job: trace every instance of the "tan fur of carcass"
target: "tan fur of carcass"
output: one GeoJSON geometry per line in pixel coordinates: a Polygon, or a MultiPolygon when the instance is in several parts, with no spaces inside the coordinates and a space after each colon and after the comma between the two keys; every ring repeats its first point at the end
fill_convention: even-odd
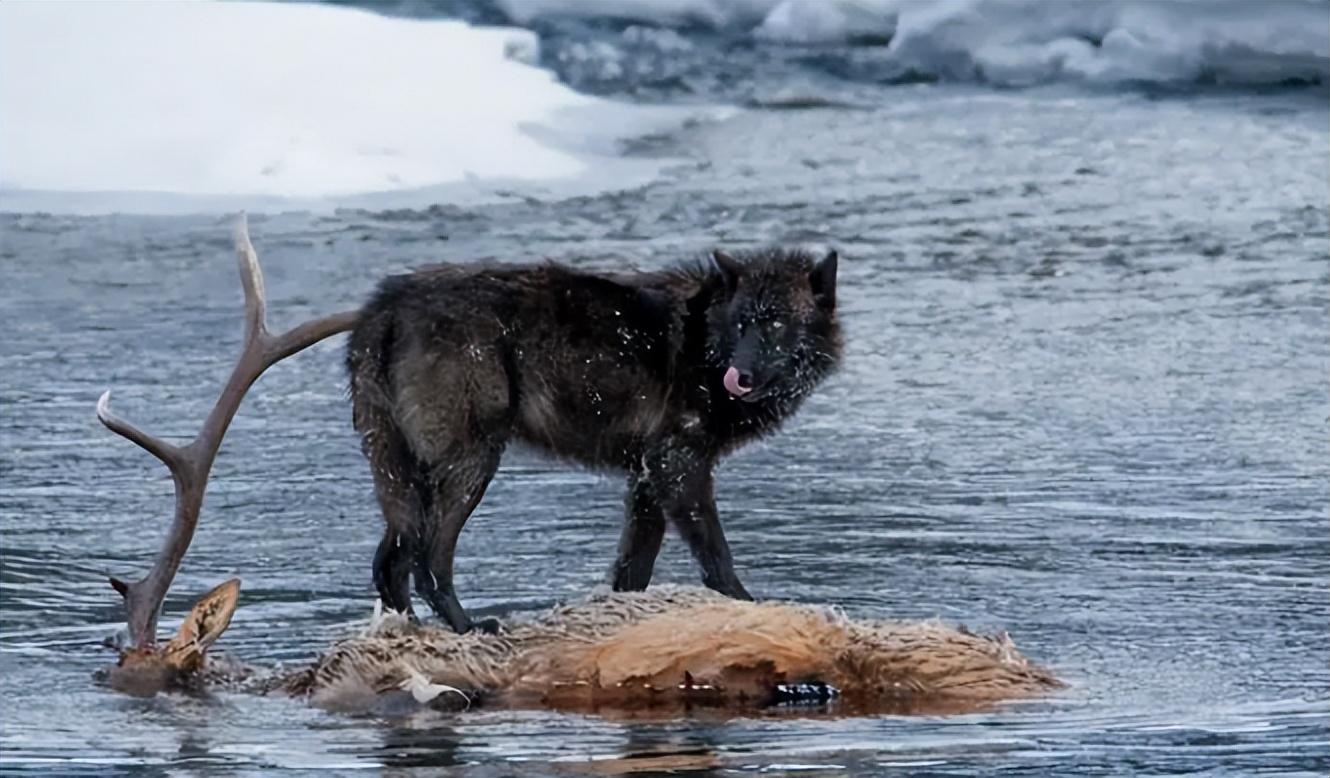
{"type": "Polygon", "coordinates": [[[457,634],[443,628],[409,625],[400,616],[383,619],[359,636],[340,641],[311,667],[279,679],[276,688],[332,709],[356,709],[424,683],[446,686],[463,694],[435,692],[441,704],[456,708],[480,697],[488,704],[576,709],[631,710],[698,704],[733,706],[763,704],[777,683],[825,683],[840,691],[839,705],[854,711],[903,712],[943,712],[975,709],[997,701],[1034,696],[1063,686],[1052,674],[1024,658],[1005,634],[988,638],[938,622],[855,621],[829,608],[775,602],[753,603],[725,599],[705,589],[663,586],[641,593],[603,593],[571,605],[560,606],[538,618],[509,625],[501,635],[457,634]]]}

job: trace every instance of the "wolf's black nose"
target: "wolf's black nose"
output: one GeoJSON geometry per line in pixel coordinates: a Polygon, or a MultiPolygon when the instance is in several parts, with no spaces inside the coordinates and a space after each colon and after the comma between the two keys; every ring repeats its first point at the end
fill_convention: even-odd
{"type": "Polygon", "coordinates": [[[749,371],[738,371],[737,382],[740,388],[745,389],[751,389],[753,385],[752,381],[753,377],[749,371]]]}

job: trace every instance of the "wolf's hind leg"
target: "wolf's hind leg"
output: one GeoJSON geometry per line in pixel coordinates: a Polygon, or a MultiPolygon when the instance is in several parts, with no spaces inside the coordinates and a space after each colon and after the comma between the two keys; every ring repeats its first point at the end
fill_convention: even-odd
{"type": "Polygon", "coordinates": [[[417,592],[428,602],[439,617],[445,620],[457,633],[464,633],[476,626],[487,632],[497,632],[498,622],[492,619],[473,624],[458,600],[453,583],[453,565],[458,538],[468,518],[480,502],[498,466],[502,450],[501,446],[472,446],[463,451],[450,451],[449,464],[435,469],[440,472],[435,478],[434,496],[416,553],[415,581],[417,592]]]}
{"type": "Polygon", "coordinates": [[[376,551],[373,563],[373,574],[374,582],[380,598],[386,608],[404,613],[415,619],[410,600],[410,574],[414,556],[413,543],[410,537],[395,530],[392,526],[388,526],[376,551]]]}
{"type": "Polygon", "coordinates": [[[380,404],[363,394],[355,398],[354,409],[355,426],[362,434],[362,449],[371,466],[376,497],[386,524],[384,534],[373,559],[372,578],[384,607],[411,615],[410,588],[410,574],[414,543],[424,518],[420,486],[422,475],[417,461],[410,451],[400,430],[380,404]]]}
{"type": "Polygon", "coordinates": [[[625,520],[619,544],[617,558],[609,573],[609,581],[614,591],[641,591],[646,589],[651,580],[655,561],[662,544],[666,522],[663,510],[649,481],[636,472],[629,476],[625,520]]]}

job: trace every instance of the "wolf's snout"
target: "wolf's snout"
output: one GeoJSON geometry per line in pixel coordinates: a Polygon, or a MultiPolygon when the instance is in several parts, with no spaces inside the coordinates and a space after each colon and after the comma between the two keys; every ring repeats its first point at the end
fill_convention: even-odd
{"type": "Polygon", "coordinates": [[[753,385],[753,378],[751,373],[747,371],[742,371],[731,365],[724,374],[723,383],[727,391],[735,397],[740,397],[752,391],[753,385]]]}

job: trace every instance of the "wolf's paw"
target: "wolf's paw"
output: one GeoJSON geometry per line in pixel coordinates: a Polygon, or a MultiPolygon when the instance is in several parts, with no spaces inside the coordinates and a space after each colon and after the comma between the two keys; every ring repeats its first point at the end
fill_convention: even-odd
{"type": "Polygon", "coordinates": [[[469,631],[476,631],[491,635],[497,635],[502,631],[502,627],[501,623],[497,618],[491,617],[472,621],[471,626],[469,631]]]}

